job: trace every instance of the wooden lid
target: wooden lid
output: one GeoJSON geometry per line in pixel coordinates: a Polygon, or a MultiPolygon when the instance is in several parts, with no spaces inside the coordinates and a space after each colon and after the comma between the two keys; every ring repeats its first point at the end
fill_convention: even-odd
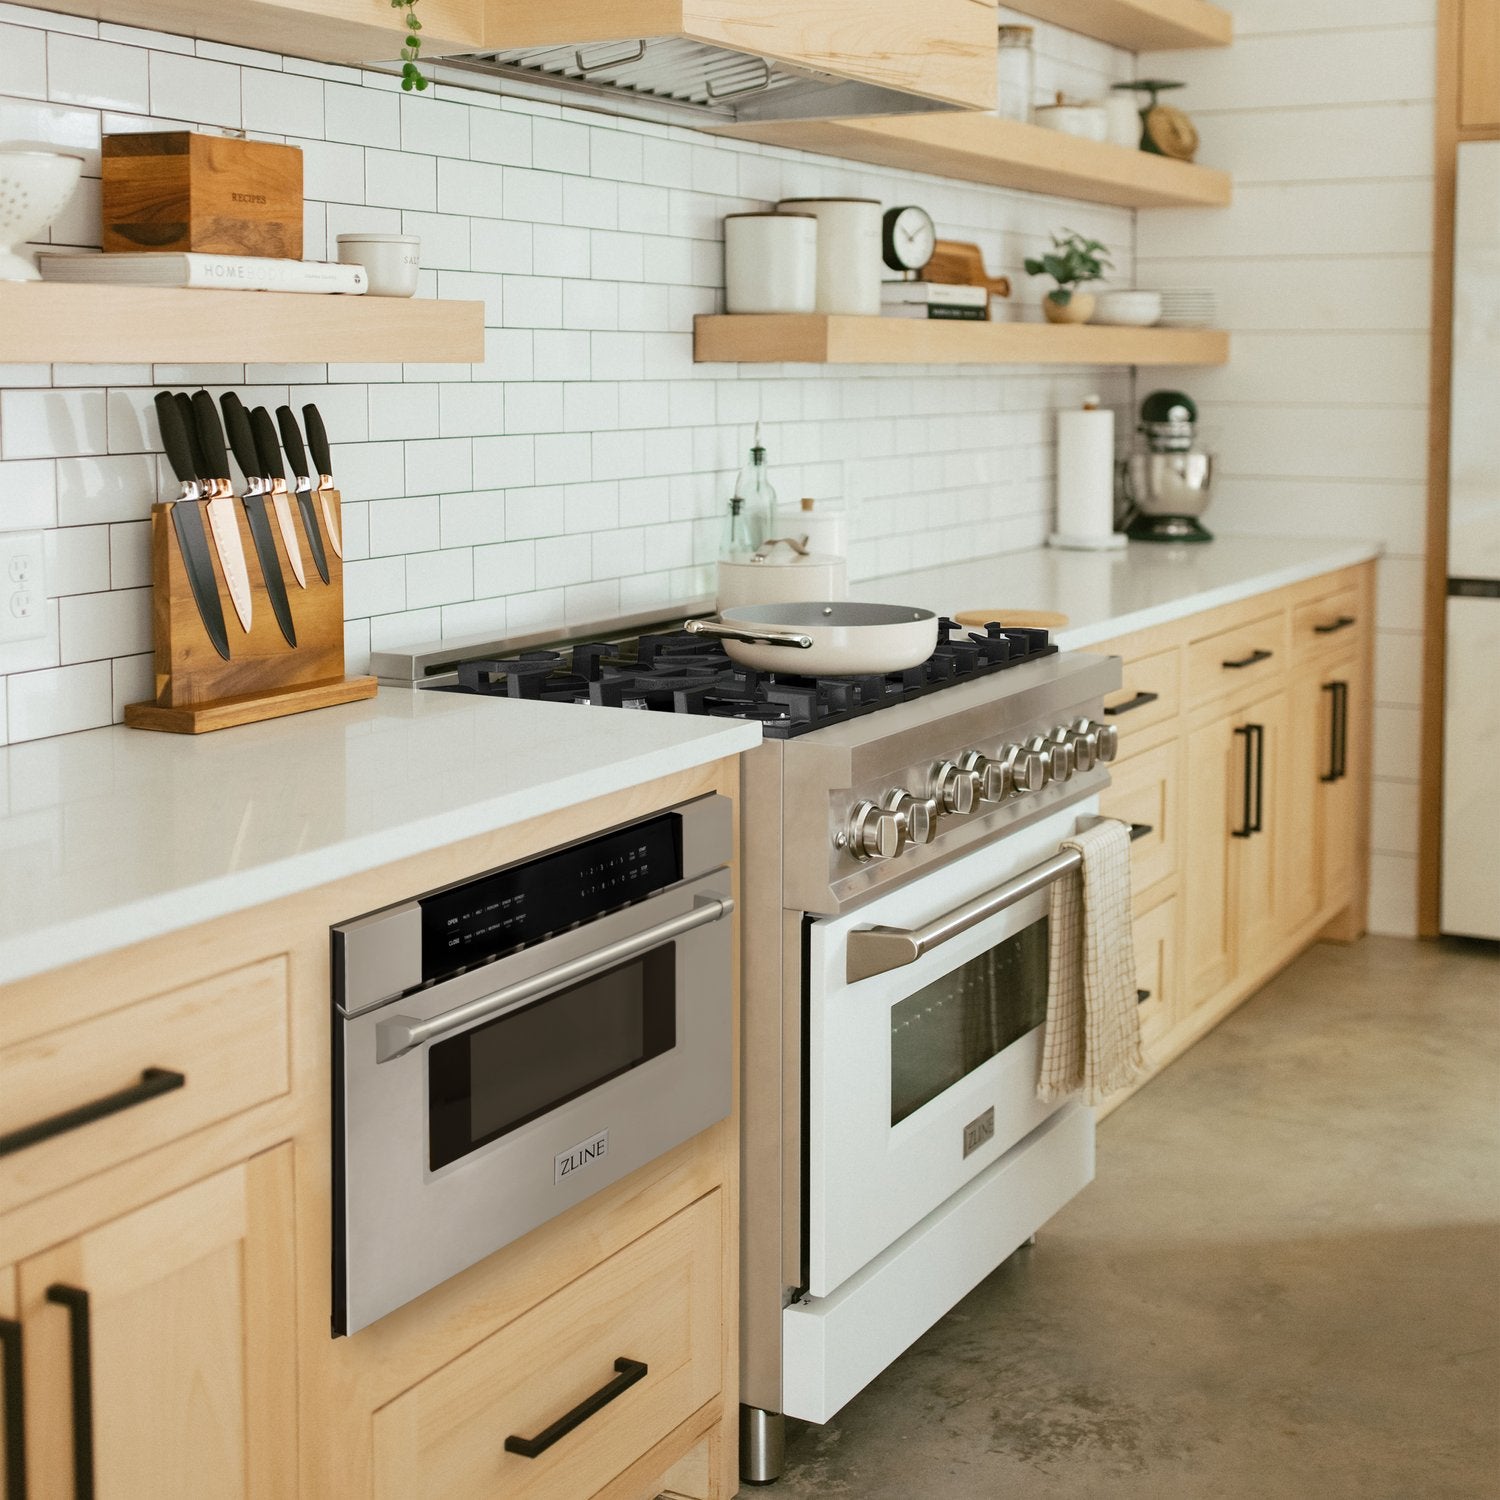
{"type": "Polygon", "coordinates": [[[998,607],[993,609],[970,610],[954,613],[951,617],[958,625],[973,628],[982,628],[989,623],[996,622],[1008,627],[1058,629],[1066,627],[1070,618],[1065,614],[1053,611],[998,607]]]}

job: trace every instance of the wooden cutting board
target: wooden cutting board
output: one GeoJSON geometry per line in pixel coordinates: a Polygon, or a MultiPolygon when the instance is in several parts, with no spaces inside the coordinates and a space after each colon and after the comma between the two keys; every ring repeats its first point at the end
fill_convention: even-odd
{"type": "Polygon", "coordinates": [[[980,629],[992,622],[997,622],[1007,627],[1057,629],[1066,628],[1070,618],[1064,613],[1042,610],[999,607],[985,610],[968,610],[955,613],[951,618],[960,626],[980,629]]]}

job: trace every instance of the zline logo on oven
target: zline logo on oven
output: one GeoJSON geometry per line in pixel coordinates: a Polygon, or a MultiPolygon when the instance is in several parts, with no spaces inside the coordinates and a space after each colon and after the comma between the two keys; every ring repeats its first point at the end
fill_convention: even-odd
{"type": "Polygon", "coordinates": [[[554,1159],[554,1185],[561,1183],[564,1179],[603,1158],[608,1154],[609,1133],[606,1129],[569,1149],[556,1155],[554,1159]]]}
{"type": "Polygon", "coordinates": [[[963,1131],[963,1156],[966,1158],[980,1147],[993,1138],[995,1134],[995,1111],[992,1105],[980,1115],[965,1125],[963,1131]]]}

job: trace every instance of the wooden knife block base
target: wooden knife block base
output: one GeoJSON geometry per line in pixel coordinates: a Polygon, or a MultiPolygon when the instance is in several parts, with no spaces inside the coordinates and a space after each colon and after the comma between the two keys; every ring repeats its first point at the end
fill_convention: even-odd
{"type": "MultiPolygon", "coordinates": [[[[272,527],[286,585],[298,645],[291,647],[280,632],[263,582],[244,510],[236,500],[235,514],[251,584],[251,630],[244,631],[232,604],[205,514],[204,521],[231,653],[227,662],[217,654],[199,616],[171,518],[171,504],[158,503],[152,510],[153,613],[155,700],[126,705],[123,722],[132,728],[195,734],[369,698],[377,692],[375,677],[345,677],[342,562],[324,540],[330,578],[326,585],[316,571],[298,515],[295,524],[309,586],[298,587],[273,522],[272,527]]],[[[330,500],[337,518],[339,505],[335,491],[330,500]]]]}

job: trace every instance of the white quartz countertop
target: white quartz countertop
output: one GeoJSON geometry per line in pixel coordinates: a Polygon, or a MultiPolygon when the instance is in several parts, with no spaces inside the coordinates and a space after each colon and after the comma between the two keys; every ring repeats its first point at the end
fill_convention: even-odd
{"type": "Polygon", "coordinates": [[[110,728],[0,748],[0,985],[747,750],[761,741],[759,726],[738,721],[648,713],[608,712],[608,733],[586,708],[384,688],[373,700],[195,737],[110,728]]]}
{"type": "Polygon", "coordinates": [[[1079,649],[1378,557],[1381,545],[1371,542],[1222,536],[1210,543],[1193,545],[1132,544],[1115,552],[1087,552],[1042,548],[852,583],[851,596],[860,600],[908,604],[945,613],[975,609],[1042,609],[1065,613],[1070,623],[1053,634],[1061,648],[1079,649]]]}

